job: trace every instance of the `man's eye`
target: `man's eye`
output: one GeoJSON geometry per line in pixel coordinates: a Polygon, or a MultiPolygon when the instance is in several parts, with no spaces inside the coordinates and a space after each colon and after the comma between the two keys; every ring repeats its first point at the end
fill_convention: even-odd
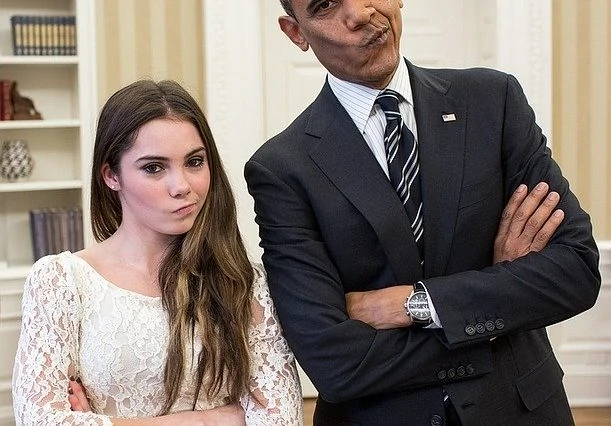
{"type": "Polygon", "coordinates": [[[162,169],[162,167],[158,164],[148,164],[144,166],[143,169],[146,173],[153,174],[160,172],[162,169]]]}
{"type": "Polygon", "coordinates": [[[315,5],[313,9],[313,13],[323,12],[331,8],[334,2],[330,0],[325,0],[327,1],[322,1],[315,5]]]}

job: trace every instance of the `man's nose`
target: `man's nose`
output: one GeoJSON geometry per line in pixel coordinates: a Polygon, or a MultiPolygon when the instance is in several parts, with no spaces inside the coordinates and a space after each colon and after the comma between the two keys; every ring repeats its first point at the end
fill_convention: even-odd
{"type": "Polygon", "coordinates": [[[342,3],[346,19],[347,27],[353,30],[369,23],[376,10],[372,3],[372,0],[344,0],[342,3]]]}

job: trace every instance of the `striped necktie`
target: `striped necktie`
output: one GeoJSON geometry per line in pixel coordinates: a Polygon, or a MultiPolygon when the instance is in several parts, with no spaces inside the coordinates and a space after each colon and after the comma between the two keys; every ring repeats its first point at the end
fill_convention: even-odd
{"type": "Polygon", "coordinates": [[[390,180],[406,210],[411,223],[411,227],[420,252],[421,261],[423,260],[424,230],[423,226],[422,201],[419,174],[418,147],[413,134],[404,124],[399,108],[400,94],[387,88],[377,96],[376,102],[385,114],[387,123],[385,128],[384,141],[390,180]]]}

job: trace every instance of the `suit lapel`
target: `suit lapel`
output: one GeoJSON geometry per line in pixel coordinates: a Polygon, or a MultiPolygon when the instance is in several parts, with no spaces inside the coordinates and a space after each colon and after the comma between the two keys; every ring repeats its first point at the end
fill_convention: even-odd
{"type": "Polygon", "coordinates": [[[414,66],[408,62],[413,95],[418,134],[425,233],[425,276],[433,276],[441,274],[445,271],[450,253],[459,204],[463,175],[467,110],[464,104],[446,95],[451,84],[422,69],[414,66]],[[444,114],[454,114],[455,121],[443,121],[444,114]]]}
{"type": "Polygon", "coordinates": [[[404,208],[385,175],[350,117],[334,95],[327,82],[319,96],[312,106],[312,111],[306,132],[319,139],[319,143],[313,145],[309,155],[320,169],[366,219],[374,229],[387,256],[398,281],[422,278],[414,276],[414,271],[421,271],[417,248],[404,208]]]}

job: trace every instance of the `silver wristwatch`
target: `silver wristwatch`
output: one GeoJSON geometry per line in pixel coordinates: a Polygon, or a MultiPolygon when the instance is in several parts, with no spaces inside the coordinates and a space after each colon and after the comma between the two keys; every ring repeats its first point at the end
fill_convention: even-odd
{"type": "Polygon", "coordinates": [[[418,282],[414,284],[414,289],[407,299],[404,305],[407,315],[410,316],[414,325],[423,327],[432,323],[431,311],[430,308],[428,295],[422,282],[418,282]]]}

